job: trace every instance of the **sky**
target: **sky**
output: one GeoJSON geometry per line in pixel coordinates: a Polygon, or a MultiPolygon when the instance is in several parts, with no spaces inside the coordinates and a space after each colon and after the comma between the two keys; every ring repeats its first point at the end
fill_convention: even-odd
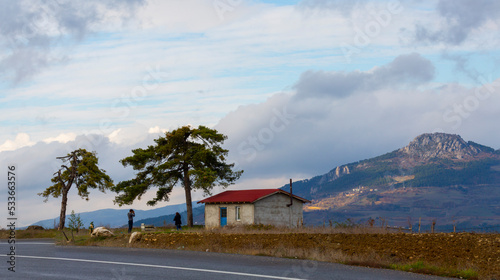
{"type": "MultiPolygon", "coordinates": [[[[62,163],[56,158],[81,147],[98,153],[100,167],[106,170],[116,183],[133,177],[134,171],[121,165],[119,160],[131,155],[131,149],[146,147],[162,134],[185,125],[210,127],[228,136],[224,146],[229,152],[229,161],[245,172],[240,180],[228,189],[275,188],[285,185],[290,179],[299,180],[323,174],[337,166],[373,157],[401,148],[421,133],[442,132],[462,135],[464,139],[499,149],[500,89],[500,2],[493,0],[380,1],[340,0],[267,1],[259,0],[100,0],[74,1],[66,0],[20,1],[0,0],[0,128],[0,179],[6,187],[8,166],[16,165],[18,225],[28,225],[39,220],[59,217],[60,198],[50,198],[45,204],[38,194],[51,185],[50,180],[62,163]]],[[[80,199],[72,188],[68,204],[68,213],[119,207],[113,203],[114,193],[91,190],[88,201],[80,199]]],[[[168,202],[158,203],[158,207],[186,202],[182,187],[176,187],[168,202]]],[[[140,200],[125,208],[149,209],[145,202],[155,194],[153,190],[140,200]]],[[[7,191],[4,187],[0,217],[1,221],[7,221],[7,191]]],[[[193,200],[203,199],[203,192],[194,192],[193,200]]],[[[215,187],[213,195],[224,190],[215,187]]]]}

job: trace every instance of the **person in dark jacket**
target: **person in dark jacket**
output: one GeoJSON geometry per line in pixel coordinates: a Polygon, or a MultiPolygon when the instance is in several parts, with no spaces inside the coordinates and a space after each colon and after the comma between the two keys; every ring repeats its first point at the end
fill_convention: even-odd
{"type": "Polygon", "coordinates": [[[176,213],[173,220],[176,226],[177,231],[178,230],[181,230],[181,224],[182,224],[181,220],[181,216],[177,211],[176,213]]]}
{"type": "Polygon", "coordinates": [[[90,224],[89,229],[91,235],[94,229],[94,227],[93,220],[90,224]]]}
{"type": "Polygon", "coordinates": [[[133,209],[129,209],[131,210],[127,213],[128,219],[128,224],[129,226],[128,233],[131,233],[133,225],[133,218],[135,217],[135,213],[133,209]]]}

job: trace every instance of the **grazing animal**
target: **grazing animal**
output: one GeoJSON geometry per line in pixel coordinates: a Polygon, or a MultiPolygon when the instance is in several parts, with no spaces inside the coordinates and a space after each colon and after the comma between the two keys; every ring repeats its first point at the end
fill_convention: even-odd
{"type": "Polygon", "coordinates": [[[108,229],[104,227],[98,227],[94,229],[91,236],[94,237],[105,236],[107,237],[115,235],[108,229]]]}
{"type": "Polygon", "coordinates": [[[129,243],[133,243],[137,242],[141,240],[142,236],[140,232],[133,232],[130,237],[129,239],[129,243]]]}

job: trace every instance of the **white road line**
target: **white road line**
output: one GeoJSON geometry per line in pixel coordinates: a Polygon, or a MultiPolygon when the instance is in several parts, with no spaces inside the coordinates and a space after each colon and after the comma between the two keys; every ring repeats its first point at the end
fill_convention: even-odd
{"type": "Polygon", "coordinates": [[[255,274],[235,272],[216,270],[204,269],[184,267],[168,266],[160,265],[144,264],[136,263],[116,262],[112,261],[88,260],[84,259],[62,258],[54,257],[30,256],[16,255],[17,258],[45,259],[50,260],[68,261],[83,262],[95,263],[110,264],[122,265],[147,267],[160,268],[172,269],[194,271],[205,272],[222,274],[226,274],[242,276],[257,277],[273,279],[292,280],[305,280],[303,279],[276,276],[255,274]]]}

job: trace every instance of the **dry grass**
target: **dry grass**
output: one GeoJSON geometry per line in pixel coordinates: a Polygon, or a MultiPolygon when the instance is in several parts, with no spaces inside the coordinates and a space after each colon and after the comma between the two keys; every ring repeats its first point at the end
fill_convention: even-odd
{"type": "MultiPolygon", "coordinates": [[[[16,236],[15,234],[16,239],[23,239],[42,238],[55,238],[60,235],[60,232],[54,229],[48,229],[46,230],[16,230],[16,236]]],[[[0,239],[8,239],[10,234],[10,230],[0,230],[0,239]]]]}
{"type": "Polygon", "coordinates": [[[318,234],[337,234],[341,233],[350,234],[376,234],[393,233],[397,230],[387,228],[375,227],[368,227],[350,224],[332,224],[334,223],[328,225],[315,227],[304,227],[294,228],[278,227],[267,225],[255,225],[233,226],[226,226],[222,228],[206,229],[197,229],[189,230],[189,232],[195,232],[199,231],[226,234],[270,234],[293,233],[318,234]]]}
{"type": "MultiPolygon", "coordinates": [[[[500,234],[473,234],[469,233],[445,234],[419,234],[397,233],[389,229],[346,225],[334,227],[313,227],[292,229],[261,226],[228,227],[207,230],[201,227],[191,228],[178,232],[171,228],[157,228],[155,232],[143,233],[141,242],[134,244],[128,244],[129,235],[125,229],[114,229],[115,236],[107,238],[90,238],[88,232],[80,232],[70,244],[86,246],[111,246],[174,249],[271,256],[298,259],[304,259],[381,268],[387,268],[429,274],[467,279],[493,279],[500,276],[500,234]]],[[[67,244],[59,232],[60,244],[67,244]]],[[[33,233],[22,233],[27,236],[41,237],[33,233]]]]}
{"type": "Polygon", "coordinates": [[[479,275],[477,271],[473,269],[455,269],[451,268],[445,269],[442,267],[428,264],[422,261],[418,261],[413,263],[405,264],[391,264],[389,267],[393,269],[417,273],[425,274],[429,274],[441,276],[454,277],[462,279],[472,279],[470,280],[478,279],[479,275]]]}

